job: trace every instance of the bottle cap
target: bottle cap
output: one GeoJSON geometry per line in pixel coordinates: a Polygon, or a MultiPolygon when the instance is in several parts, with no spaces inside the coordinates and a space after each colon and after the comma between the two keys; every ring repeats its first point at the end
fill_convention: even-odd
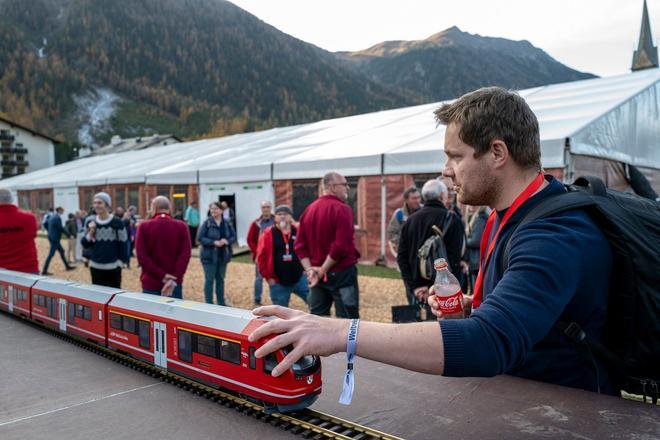
{"type": "Polygon", "coordinates": [[[445,259],[443,258],[439,258],[435,260],[434,261],[434,266],[435,270],[441,270],[447,268],[448,265],[445,259]]]}

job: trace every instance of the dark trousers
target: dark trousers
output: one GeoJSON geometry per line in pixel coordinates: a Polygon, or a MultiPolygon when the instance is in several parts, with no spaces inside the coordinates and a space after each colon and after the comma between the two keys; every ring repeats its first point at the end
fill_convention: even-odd
{"type": "Polygon", "coordinates": [[[195,248],[197,247],[197,243],[196,241],[198,228],[196,225],[195,227],[188,225],[191,241],[191,245],[194,249],[195,248]]]}
{"type": "Polygon", "coordinates": [[[66,267],[70,267],[65,257],[64,249],[61,245],[60,240],[57,241],[49,241],[50,245],[50,249],[44,265],[43,272],[47,272],[51,261],[56,251],[59,253],[65,266],[66,267]]]}
{"type": "Polygon", "coordinates": [[[405,286],[406,293],[406,297],[409,305],[415,305],[419,304],[419,303],[414,293],[413,289],[407,286],[405,286]]]}
{"type": "Polygon", "coordinates": [[[117,288],[121,288],[121,283],[122,269],[119,267],[114,269],[106,270],[102,269],[98,269],[91,267],[90,270],[91,272],[92,284],[104,286],[117,288]]]}
{"type": "Polygon", "coordinates": [[[340,318],[359,318],[359,291],[356,265],[339,272],[332,272],[327,274],[328,278],[326,282],[321,281],[311,289],[308,301],[311,313],[316,315],[329,316],[332,305],[334,301],[336,316],[340,318]]]}

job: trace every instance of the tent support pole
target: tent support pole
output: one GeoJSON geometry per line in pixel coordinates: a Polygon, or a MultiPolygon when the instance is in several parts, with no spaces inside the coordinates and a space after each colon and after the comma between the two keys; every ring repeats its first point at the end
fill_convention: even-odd
{"type": "Polygon", "coordinates": [[[384,172],[384,154],[381,154],[381,229],[380,234],[381,238],[380,243],[380,262],[384,265],[386,265],[385,243],[386,239],[386,209],[387,205],[386,200],[387,196],[386,179],[384,172]]]}
{"type": "Polygon", "coordinates": [[[570,138],[567,137],[565,140],[564,157],[564,176],[563,183],[573,183],[574,177],[575,179],[574,172],[574,167],[573,160],[571,152],[571,147],[570,138]]]}

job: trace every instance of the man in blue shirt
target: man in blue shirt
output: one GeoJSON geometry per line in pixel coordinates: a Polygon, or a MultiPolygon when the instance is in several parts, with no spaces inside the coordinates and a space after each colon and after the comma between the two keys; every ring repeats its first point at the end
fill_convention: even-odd
{"type": "Polygon", "coordinates": [[[191,240],[191,246],[196,249],[197,246],[197,233],[200,222],[200,216],[199,211],[197,207],[197,201],[193,200],[187,208],[184,215],[184,220],[188,226],[191,240]]]}
{"type": "MultiPolygon", "coordinates": [[[[598,360],[584,357],[576,345],[554,327],[557,321],[577,322],[592,338],[600,339],[605,319],[612,256],[608,241],[584,211],[569,211],[526,223],[511,238],[508,268],[500,269],[503,246],[514,227],[529,210],[543,199],[564,191],[562,184],[551,176],[541,174],[540,139],[537,119],[523,99],[514,93],[493,86],[469,93],[450,104],[444,105],[435,112],[438,122],[446,126],[444,150],[447,158],[443,175],[452,178],[459,203],[490,206],[494,210],[482,244],[481,274],[478,278],[473,313],[466,319],[400,325],[368,322],[360,322],[356,355],[413,370],[449,376],[492,376],[505,373],[542,381],[596,391],[612,392],[606,371],[598,360]]],[[[346,350],[348,322],[318,317],[275,306],[256,308],[255,314],[280,317],[261,326],[249,336],[252,341],[271,333],[280,333],[255,352],[258,357],[290,344],[295,347],[272,372],[276,376],[287,370],[303,354],[327,355],[346,350]]],[[[440,315],[435,295],[427,298],[436,314],[440,315]]],[[[472,305],[472,298],[466,298],[466,306],[472,305]]]]}

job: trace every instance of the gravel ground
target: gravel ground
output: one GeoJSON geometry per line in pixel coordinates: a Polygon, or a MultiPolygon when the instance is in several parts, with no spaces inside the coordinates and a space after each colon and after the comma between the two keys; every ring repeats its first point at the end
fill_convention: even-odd
{"type": "MultiPolygon", "coordinates": [[[[404,287],[401,280],[359,276],[360,298],[360,314],[362,319],[383,322],[391,322],[391,305],[397,305],[406,304],[404,287]]],[[[245,263],[231,262],[228,267],[225,285],[225,298],[228,303],[236,307],[251,309],[253,300],[254,265],[245,263]]],[[[184,298],[197,301],[203,301],[203,286],[204,278],[201,263],[197,257],[192,257],[186,273],[183,287],[184,298]]],[[[60,257],[57,253],[51,262],[49,270],[57,278],[91,283],[90,271],[81,264],[73,271],[66,272],[60,257]]],[[[131,269],[124,269],[122,275],[122,287],[127,290],[141,291],[139,276],[141,271],[137,267],[137,261],[134,257],[131,261],[131,269]]],[[[41,270],[49,249],[48,241],[44,238],[36,238],[41,270]]],[[[292,295],[289,307],[307,311],[307,307],[296,295],[292,295]]],[[[263,304],[270,304],[267,283],[264,282],[263,304]]],[[[65,238],[61,243],[66,250],[68,244],[65,238]]]]}

